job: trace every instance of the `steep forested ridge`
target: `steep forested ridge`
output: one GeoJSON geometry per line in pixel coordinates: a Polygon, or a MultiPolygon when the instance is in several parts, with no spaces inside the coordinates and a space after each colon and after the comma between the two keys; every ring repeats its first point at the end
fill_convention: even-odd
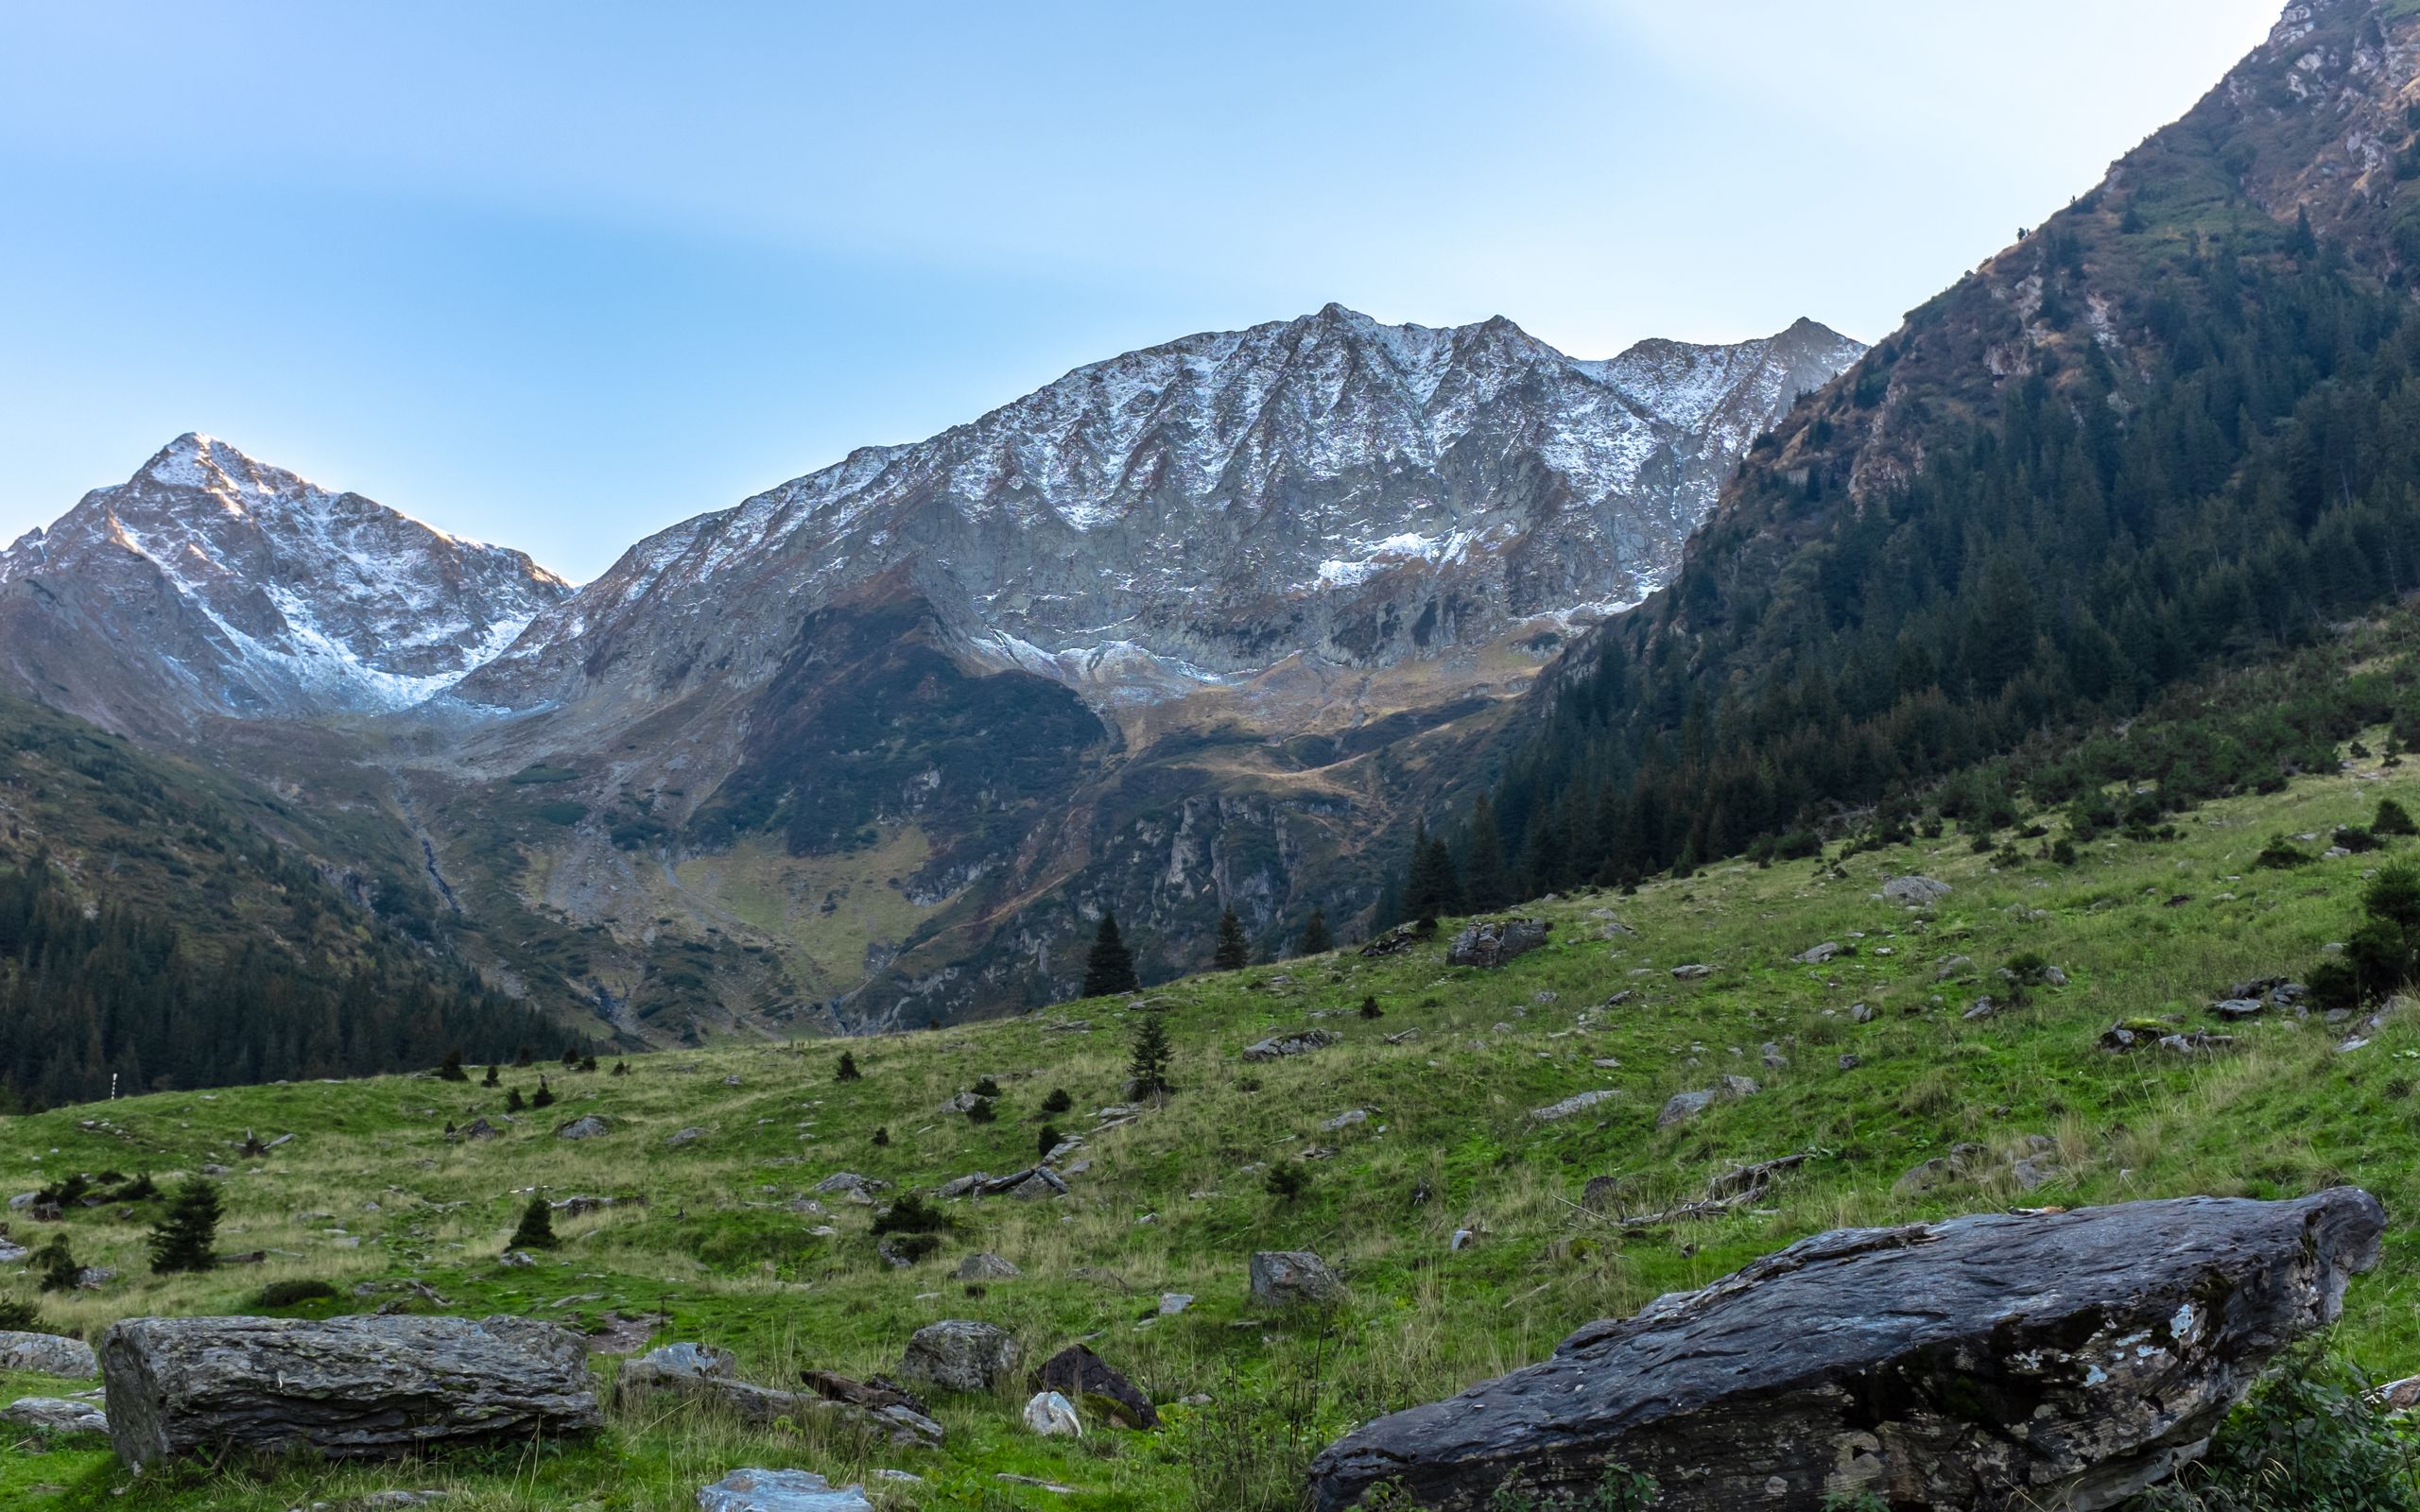
{"type": "Polygon", "coordinates": [[[2408,105],[2420,25],[2395,6],[2344,1],[2289,23],[2192,113],[2120,162],[2102,184],[1940,298],[1757,445],[1671,588],[1574,651],[1541,688],[1535,733],[1502,782],[1494,811],[1520,879],[1537,890],[1690,866],[1861,806],[1907,807],[1919,789],[1982,760],[2120,720],[2197,674],[2326,638],[2333,624],[2420,586],[2420,333],[2395,246],[2420,213],[2420,110],[2408,105]],[[2313,172],[2312,153],[2344,158],[2342,172],[2313,172]]]}
{"type": "Polygon", "coordinates": [[[0,697],[0,1109],[87,1100],[122,1092],[427,1067],[452,1048],[491,1059],[530,1043],[554,1048],[562,1032],[471,977],[441,949],[423,890],[396,879],[324,873],[294,847],[250,820],[245,806],[274,817],[277,801],[233,781],[138,751],[120,739],[33,704],[0,697]]]}

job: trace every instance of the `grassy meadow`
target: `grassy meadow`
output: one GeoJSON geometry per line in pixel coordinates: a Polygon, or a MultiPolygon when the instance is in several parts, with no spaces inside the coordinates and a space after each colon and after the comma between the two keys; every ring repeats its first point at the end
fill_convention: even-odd
{"type": "MultiPolygon", "coordinates": [[[[502,1122],[506,1092],[422,1075],[154,1095],[0,1121],[0,1192],[27,1192],[76,1171],[175,1177],[225,1166],[221,1252],[267,1257],[197,1276],[153,1278],[142,1244],[157,1204],[72,1209],[59,1226],[7,1215],[14,1241],[35,1246],[63,1228],[79,1262],[119,1273],[97,1289],[38,1298],[48,1322],[90,1338],[130,1314],[247,1313],[268,1282],[321,1280],[340,1295],[279,1312],[517,1313],[563,1322],[622,1348],[690,1338],[731,1348],[750,1380],[791,1386],[801,1366],[884,1374],[916,1327],[956,1316],[1013,1328],[1032,1363],[1082,1339],[1166,1406],[1163,1431],[1038,1439],[1018,1422],[1024,1392],[935,1402],[949,1443],[933,1453],[743,1429],[663,1403],[614,1409],[602,1437],[372,1467],[238,1461],[130,1476],[97,1440],[0,1434],[0,1504],[33,1509],[283,1509],[394,1488],[447,1488],[449,1509],[689,1509],[695,1489],[738,1466],[801,1466],[867,1484],[888,1508],[1244,1509],[1290,1506],[1308,1455],[1354,1423],[1537,1359],[1578,1325],[1715,1279],[1810,1231],[2014,1206],[2079,1205],[2193,1193],[2281,1196],[2358,1181],[2386,1201],[2393,1220],[2383,1265],[2355,1286],[2332,1347],[2380,1375],[2420,1371],[2413,1214],[2420,1211],[2420,1013],[2392,1013],[2363,1048],[2339,1052],[2355,1025],[2269,1018],[2227,1030],[2206,1009],[2236,980],[2304,973],[2352,928],[2364,875],[2418,841],[2279,871],[2253,864],[2267,840],[2367,822],[2383,796],[2420,806],[2420,777],[2364,760],[2272,796],[2222,799],[2181,816],[2174,840],[2093,840],[2072,867],[2037,859],[1997,868],[1958,833],[1831,861],[1724,866],[1637,892],[1568,895],[1523,910],[1554,922],[1549,945],[1494,971],[1446,967],[1440,938],[1382,959],[1344,950],[959,1029],[846,1041],[864,1077],[836,1080],[840,1043],[752,1044],[631,1057],[628,1074],[506,1068],[504,1088],[553,1088],[556,1105],[502,1122]],[[896,1269],[875,1254],[872,1208],[812,1190],[843,1170],[915,1190],[1032,1164],[1046,1125],[1085,1143],[1063,1161],[1070,1197],[943,1203],[957,1226],[929,1261],[896,1269]],[[1258,1248],[1313,1248],[1345,1275],[1352,1301],[1326,1318],[1270,1316],[1250,1304],[1245,1262],[1258,1248]],[[1132,1024],[1164,1010],[1176,1043],[1173,1097],[1105,1130],[1097,1111],[1120,1103],[1132,1024]],[[498,1258],[530,1194],[618,1199],[557,1226],[562,1246],[523,1269],[498,1258]],[[1736,1164],[1803,1153],[1810,1159],[1733,1211],[1652,1222],[1736,1164]],[[2145,1017],[2237,1035],[2233,1049],[2198,1056],[2098,1048],[2112,1022],[2145,1017]],[[1759,1089],[1659,1128],[1665,1100],[1729,1074],[1759,1089]],[[1239,1057],[1253,1040],[1316,1025],[1342,1043],[1266,1065],[1239,1057]],[[1882,901],[1881,882],[1914,872],[1955,889],[1920,912],[1882,901]],[[2066,976],[2011,1004],[1999,967],[2031,954],[2066,976]],[[1001,1091],[993,1123],[936,1109],[987,1075],[1001,1091]],[[972,1286],[953,1273],[975,1251],[1004,1255],[1023,1276],[972,1286]],[[1991,1152],[1930,1185],[1901,1177],[1963,1143],[1991,1152]],[[553,1130],[585,1112],[609,1121],[604,1137],[566,1142],[553,1130]],[[1532,1111],[1592,1090],[1612,1095],[1553,1122],[1532,1111]],[[1790,958],[1825,940],[1855,951],[1813,967],[1790,958]],[[479,1116],[506,1128],[493,1141],[446,1136],[479,1116]],[[2048,1184],[2021,1189],[2013,1157],[2052,1169],[2048,1184]],[[257,1159],[238,1153],[247,1134],[294,1139],[257,1159]],[[1616,1184],[1590,1211],[1582,1191],[1597,1176],[1616,1184]],[[1197,1300],[1163,1317],[1164,1293],[1197,1300]]],[[[6,1377],[0,1400],[92,1384],[6,1377]]],[[[34,1298],[31,1275],[0,1278],[0,1294],[34,1298]]]]}

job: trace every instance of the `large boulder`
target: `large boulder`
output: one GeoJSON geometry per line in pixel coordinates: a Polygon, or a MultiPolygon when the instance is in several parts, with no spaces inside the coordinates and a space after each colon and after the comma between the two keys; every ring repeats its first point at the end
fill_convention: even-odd
{"type": "Polygon", "coordinates": [[[1929,907],[1954,891],[1949,885],[1934,879],[1919,875],[1910,875],[1891,879],[1884,884],[1881,890],[1885,899],[1910,907],[1929,907]]]}
{"type": "Polygon", "coordinates": [[[1701,1291],[1664,1297],[1629,1321],[1598,1321],[1564,1339],[1550,1359],[1445,1400],[1379,1418],[1322,1452],[1310,1471],[1318,1512],[1349,1508],[1382,1482],[1430,1512],[1479,1509],[1514,1475],[1537,1494],[1584,1496],[1613,1461],[1651,1475],[1664,1489],[1661,1512],[1804,1512],[1868,1492],[1892,1507],[2045,1506],[2084,1512],[2112,1506],[2201,1452],[2226,1413],[2280,1349],[2338,1317],[2348,1279],[2377,1262],[2385,1214],[2368,1193],[2339,1189],[2291,1202],[2188,1198],[2030,1215],[1984,1214],[1927,1225],[1826,1233],[1795,1245],[1701,1291]]]}
{"type": "Polygon", "coordinates": [[[1329,1306],[1343,1301],[1347,1294],[1343,1283],[1321,1257],[1311,1252],[1263,1251],[1252,1254],[1249,1264],[1250,1289],[1253,1300],[1259,1305],[1275,1307],[1329,1306]]]}
{"type": "Polygon", "coordinates": [[[846,1400],[818,1388],[811,1395],[763,1385],[737,1377],[730,1354],[708,1347],[677,1342],[623,1365],[615,1387],[621,1401],[630,1405],[659,1397],[705,1404],[747,1426],[766,1429],[784,1419],[802,1428],[811,1425],[902,1448],[940,1448],[945,1431],[902,1394],[884,1400],[846,1400]]]}
{"type": "Polygon", "coordinates": [[[1452,939],[1447,952],[1448,964],[1464,967],[1495,968],[1546,944],[1550,923],[1530,918],[1480,920],[1465,927],[1452,939]]]}
{"type": "Polygon", "coordinates": [[[99,1367],[93,1348],[79,1340],[40,1332],[0,1331],[0,1370],[64,1377],[83,1378],[96,1374],[99,1367]]]}
{"type": "Polygon", "coordinates": [[[600,1418],[581,1335],[552,1325],[507,1315],[475,1321],[452,1316],[346,1316],[321,1321],[250,1317],[136,1318],[117,1323],[103,1337],[99,1351],[112,1438],[120,1456],[130,1465],[231,1446],[277,1452],[304,1448],[331,1457],[389,1457],[447,1445],[541,1436],[557,1440],[596,1431],[600,1418]]]}
{"type": "Polygon", "coordinates": [[[902,1380],[951,1391],[973,1392],[988,1391],[1014,1375],[1020,1357],[1019,1346],[1011,1332],[995,1324],[961,1319],[938,1322],[917,1330],[904,1351],[900,1373],[902,1380]]]}

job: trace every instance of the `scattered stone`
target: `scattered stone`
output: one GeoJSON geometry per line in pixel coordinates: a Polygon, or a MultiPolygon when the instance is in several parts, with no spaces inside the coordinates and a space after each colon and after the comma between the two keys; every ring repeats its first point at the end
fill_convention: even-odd
{"type": "Polygon", "coordinates": [[[1969,957],[1962,954],[1951,956],[1942,961],[1935,971],[1934,979],[1936,983],[1945,981],[1975,970],[1975,962],[1969,957]]]}
{"type": "Polygon", "coordinates": [[[216,1453],[230,1446],[276,1452],[305,1447],[330,1457],[390,1457],[452,1444],[586,1435],[600,1425],[582,1337],[562,1328],[516,1317],[464,1318],[395,1315],[338,1317],[321,1321],[238,1317],[135,1318],[112,1326],[99,1346],[112,1443],[131,1467],[190,1453],[216,1453]]]}
{"type": "Polygon", "coordinates": [[[1698,980],[1705,978],[1712,974],[1714,968],[1704,964],[1688,964],[1671,969],[1669,975],[1680,980],[1698,980]]]}
{"type": "Polygon", "coordinates": [[[1808,965],[1820,965],[1827,963],[1842,953],[1842,948],[1838,942],[1826,941],[1810,948],[1791,957],[1793,963],[1808,965]]]}
{"type": "Polygon", "coordinates": [[[1251,1297],[1257,1304],[1273,1307],[1335,1305],[1347,1296],[1345,1286],[1322,1259],[1308,1251],[1262,1251],[1252,1254],[1249,1266],[1251,1297]]]}
{"type": "Polygon", "coordinates": [[[1146,1394],[1084,1345],[1071,1345],[1046,1361],[1036,1374],[1038,1383],[1082,1404],[1098,1419],[1105,1416],[1132,1429],[1155,1430],[1161,1425],[1158,1413],[1146,1394]]]}
{"type": "Polygon", "coordinates": [[[1196,1299],[1192,1294],[1163,1293],[1159,1301],[1158,1314],[1162,1316],[1178,1315],[1189,1309],[1196,1299]]]}
{"type": "Polygon", "coordinates": [[[902,1357],[901,1379],[945,1390],[966,1392],[987,1391],[1013,1376],[1021,1353],[1011,1332],[994,1324],[970,1320],[944,1320],[919,1329],[912,1336],[902,1357]]]}
{"type": "Polygon", "coordinates": [[[501,1137],[503,1130],[482,1116],[458,1130],[451,1138],[458,1140],[490,1140],[501,1137]]]}
{"type": "Polygon", "coordinates": [[[912,1268],[921,1258],[910,1246],[910,1242],[902,1236],[885,1235],[876,1242],[877,1257],[895,1269],[912,1268]]]}
{"type": "Polygon", "coordinates": [[[1614,1212],[1618,1206],[1622,1190],[1621,1180],[1612,1176],[1599,1176],[1589,1178],[1582,1191],[1582,1205],[1588,1211],[1601,1215],[1614,1212]]]}
{"type": "Polygon", "coordinates": [[[1910,907],[1928,907],[1951,894],[1953,890],[1949,885],[1937,880],[1918,875],[1892,878],[1883,885],[1882,894],[1887,900],[1910,907]]]}
{"type": "Polygon", "coordinates": [[[1068,1435],[1081,1436],[1082,1430],[1074,1408],[1065,1396],[1053,1389],[1034,1394],[1024,1410],[1023,1420],[1028,1430],[1042,1436],[1068,1435]]]}
{"type": "Polygon", "coordinates": [[[1837,1058],[1838,1069],[1844,1072],[1858,1069],[1863,1064],[1861,1057],[1852,1053],[1841,1053],[1837,1058]]]}
{"type": "Polygon", "coordinates": [[[968,1256],[959,1264],[955,1274],[959,1280],[987,1281],[1018,1279],[1023,1273],[1019,1267],[994,1253],[980,1252],[968,1256]]]}
{"type": "Polygon", "coordinates": [[[1582,1112],[1604,1102],[1617,1098],[1621,1094],[1612,1090],[1595,1090],[1577,1094],[1547,1107],[1532,1109],[1529,1116],[1534,1121],[1549,1123],[1559,1121],[1582,1112]]]}
{"type": "Polygon", "coordinates": [[[41,1332],[0,1331],[0,1370],[60,1377],[81,1378],[97,1375],[99,1366],[93,1348],[79,1340],[41,1332]]]}
{"type": "Polygon", "coordinates": [[[1710,1089],[1675,1092],[1659,1112],[1656,1122],[1659,1128],[1671,1126],[1694,1118],[1712,1106],[1718,1095],[1710,1089]]]}
{"type": "Polygon", "coordinates": [[[1363,957],[1379,958],[1403,954],[1416,947],[1422,940],[1414,925],[1406,924],[1397,926],[1373,938],[1361,947],[1359,953],[1363,957]]]}
{"type": "Polygon", "coordinates": [[[1340,1042],[1340,1037],[1331,1031],[1315,1028],[1290,1035],[1267,1039],[1245,1048],[1241,1054],[1246,1061],[1263,1062],[1307,1054],[1340,1042]]]}
{"type": "Polygon", "coordinates": [[[1354,1108],[1340,1114],[1324,1122],[1322,1126],[1328,1130],[1339,1130],[1368,1122],[1371,1115],[1367,1109],[1354,1108]]]}
{"type": "Polygon", "coordinates": [[[1868,1494],[1910,1506],[2046,1504],[2090,1512],[2115,1505],[2192,1458],[2277,1351],[2339,1316],[2348,1278],[2377,1263],[2385,1213],[2367,1193],[2342,1188],[2291,1202],[2193,1198],[1829,1233],[1795,1245],[1701,1291],[1664,1297],[1629,1321],[1598,1321],[1566,1337],[1550,1360],[1440,1402],[1377,1419],[1322,1452],[1310,1469],[1315,1512],[1342,1512],[1381,1482],[1433,1512],[1477,1512],[1513,1472],[1538,1497],[1585,1497],[1612,1461],[1689,1492],[1686,1505],[1703,1512],[1813,1507],[1824,1498],[1868,1494]]]}
{"type": "Polygon", "coordinates": [[[2265,998],[2233,998],[2213,1003],[2210,1010],[2217,1016],[2230,1022],[2238,1022],[2256,1017],[2265,1012],[2270,1005],[2265,998]]]}
{"type": "Polygon", "coordinates": [[[845,1400],[829,1393],[801,1394],[749,1382],[734,1375],[732,1357],[719,1349],[684,1342],[660,1348],[621,1366],[616,1392],[626,1404],[664,1395],[704,1405],[753,1428],[766,1428],[785,1419],[802,1428],[821,1423],[904,1448],[939,1448],[944,1440],[944,1431],[904,1393],[881,1401],[845,1400]]]}
{"type": "Polygon", "coordinates": [[[1460,932],[1449,945],[1446,958],[1449,965],[1478,968],[1495,968],[1546,944],[1551,924],[1532,918],[1476,921],[1460,932]]]}
{"type": "Polygon", "coordinates": [[[867,1177],[851,1172],[840,1172],[825,1178],[813,1188],[814,1192],[824,1194],[837,1194],[871,1203],[874,1194],[890,1189],[889,1182],[867,1177]]]}
{"type": "Polygon", "coordinates": [[[701,1127],[685,1127],[667,1137],[666,1143],[667,1147],[678,1148],[690,1144],[706,1136],[708,1131],[701,1127]]]}
{"type": "Polygon", "coordinates": [[[507,1268],[527,1268],[535,1266],[537,1263],[536,1258],[526,1250],[511,1249],[503,1253],[499,1258],[499,1264],[507,1268]]]}
{"type": "Polygon", "coordinates": [[[0,1410],[0,1421],[51,1433],[84,1433],[108,1434],[109,1426],[105,1412],[88,1401],[44,1397],[27,1397],[18,1399],[0,1410]]]}
{"type": "Polygon", "coordinates": [[[558,1139],[578,1141],[598,1137],[610,1132],[610,1125],[601,1115],[584,1114],[559,1126],[554,1132],[558,1139]]]}
{"type": "Polygon", "coordinates": [[[696,1500],[700,1512],[877,1512],[857,1485],[834,1488],[823,1476],[807,1470],[742,1469],[730,1473],[723,1480],[697,1491],[696,1500]]]}
{"type": "Polygon", "coordinates": [[[1767,1042],[1760,1047],[1760,1062],[1769,1070],[1779,1070],[1786,1069],[1789,1063],[1776,1042],[1767,1042]]]}
{"type": "Polygon", "coordinates": [[[1872,1022],[1876,1016],[1874,1010],[1868,1004],[1860,1002],[1853,1005],[1849,1011],[1853,1022],[1862,1024],[1872,1022]]]}

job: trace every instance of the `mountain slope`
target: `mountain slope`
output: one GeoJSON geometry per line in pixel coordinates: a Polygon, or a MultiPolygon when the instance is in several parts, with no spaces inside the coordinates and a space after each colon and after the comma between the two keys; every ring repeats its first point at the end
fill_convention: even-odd
{"type": "MultiPolygon", "coordinates": [[[[2115,717],[2212,663],[2272,655],[2420,582],[2420,349],[2399,230],[2420,222],[2420,13],[2399,3],[2302,4],[2187,116],[2118,161],[2102,183],[1931,302],[1756,445],[1668,591],[1571,651],[1533,697],[1530,735],[1494,808],[1530,886],[1686,866],[1879,803],[1887,828],[1945,773],[2115,717]]],[[[1984,822],[2000,807],[1958,786],[1935,799],[1950,817],[1984,822]]]]}
{"type": "Polygon", "coordinates": [[[29,533],[0,556],[0,665],[22,691],[112,728],[178,733],[211,716],[278,719],[392,711],[424,700],[506,648],[537,613],[571,591],[523,554],[450,537],[353,493],[333,493],[209,438],[188,434],[168,444],[123,485],[93,491],[49,528],[29,533]]]}
{"type": "Polygon", "coordinates": [[[645,541],[424,713],[461,723],[440,759],[410,764],[418,808],[460,827],[448,856],[495,852],[476,816],[483,793],[529,766],[564,773],[559,794],[586,811],[488,885],[627,942],[672,932],[770,952],[787,974],[765,1012],[825,1012],[858,1025],[1007,1011],[1064,996],[1101,911],[1118,911],[1153,976],[1193,967],[1222,910],[1241,913],[1262,949],[1281,948],[1315,907],[1349,919],[1377,896],[1360,850],[1412,790],[1463,780],[1513,696],[1568,634],[1661,581],[1747,441],[1861,349],[1811,322],[1736,348],[1649,342],[1605,363],[1571,360],[1501,320],[1451,330],[1389,327],[1333,305],[1303,319],[1189,338],[1086,368],[970,424],[912,446],[877,449],[645,541]]]}

